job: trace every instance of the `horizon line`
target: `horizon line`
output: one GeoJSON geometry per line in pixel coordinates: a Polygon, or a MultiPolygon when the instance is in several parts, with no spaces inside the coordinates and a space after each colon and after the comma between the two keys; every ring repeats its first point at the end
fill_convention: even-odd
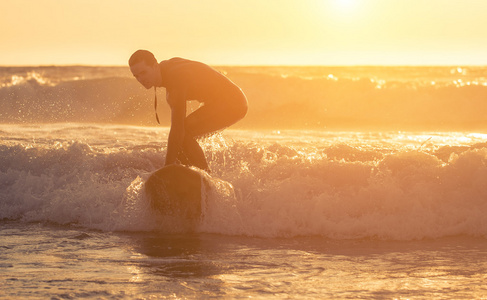
{"type": "MultiPolygon", "coordinates": [[[[487,63],[483,64],[409,64],[271,64],[221,64],[205,63],[211,66],[220,67],[487,67],[487,63]]],[[[128,67],[128,64],[122,64],[118,65],[112,64],[96,64],[75,63],[71,64],[15,64],[11,65],[5,64],[0,64],[0,68],[11,68],[34,67],[42,68],[43,67],[128,67]]]]}

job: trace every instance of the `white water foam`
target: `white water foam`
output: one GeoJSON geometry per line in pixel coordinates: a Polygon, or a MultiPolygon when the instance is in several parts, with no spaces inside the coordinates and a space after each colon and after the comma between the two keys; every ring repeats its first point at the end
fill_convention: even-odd
{"type": "MultiPolygon", "coordinates": [[[[487,223],[484,217],[487,212],[487,143],[483,134],[466,135],[451,133],[418,134],[396,133],[365,134],[347,133],[301,132],[301,140],[296,139],[296,131],[277,135],[263,134],[255,144],[255,131],[229,131],[225,138],[225,145],[218,145],[218,138],[203,141],[213,170],[210,189],[206,193],[203,218],[198,227],[198,231],[224,234],[268,237],[321,236],[340,239],[371,238],[402,240],[433,238],[455,235],[487,236],[487,223]]],[[[53,142],[62,125],[37,129],[5,126],[1,128],[4,138],[0,148],[0,219],[13,219],[28,222],[54,222],[110,231],[155,231],[178,232],[186,228],[174,220],[162,219],[151,211],[142,188],[144,180],[152,171],[162,167],[165,148],[153,146],[159,138],[152,128],[93,126],[88,127],[91,135],[77,141],[87,127],[72,124],[63,129],[64,140],[53,142]],[[122,131],[133,139],[125,141],[109,134],[111,130],[122,131]],[[34,137],[28,134],[36,136],[38,143],[32,143],[34,137]]]]}

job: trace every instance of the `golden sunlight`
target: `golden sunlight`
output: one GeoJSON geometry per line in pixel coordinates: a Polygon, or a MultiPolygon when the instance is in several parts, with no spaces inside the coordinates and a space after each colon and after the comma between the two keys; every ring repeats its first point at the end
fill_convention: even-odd
{"type": "Polygon", "coordinates": [[[328,4],[327,7],[332,9],[334,14],[338,14],[341,16],[350,16],[350,15],[358,10],[357,8],[359,4],[356,0],[334,0],[330,2],[323,2],[323,4],[328,4]]]}
{"type": "Polygon", "coordinates": [[[166,57],[178,56],[191,58],[215,65],[294,65],[298,64],[329,65],[357,64],[366,65],[485,65],[487,60],[485,53],[487,41],[483,30],[487,25],[484,13],[487,8],[487,1],[468,0],[460,1],[428,0],[389,1],[379,0],[283,0],[278,2],[254,0],[208,0],[204,2],[181,0],[177,2],[150,0],[143,6],[134,0],[120,1],[114,0],[77,2],[49,0],[37,1],[20,0],[16,1],[0,1],[0,10],[10,12],[0,19],[0,27],[11,29],[0,32],[0,64],[7,65],[68,64],[124,65],[128,56],[137,48],[149,49],[166,57]],[[27,2],[33,14],[24,12],[27,2]],[[63,11],[63,14],[53,14],[52,11],[63,11]]]}
{"type": "Polygon", "coordinates": [[[354,5],[356,4],[354,0],[337,0],[334,2],[337,7],[341,9],[348,9],[346,10],[353,8],[354,5]]]}
{"type": "Polygon", "coordinates": [[[328,22],[328,27],[340,30],[344,27],[339,26],[346,24],[352,29],[356,26],[360,28],[364,26],[363,19],[372,13],[370,8],[374,6],[370,3],[365,3],[358,0],[331,0],[329,1],[320,1],[314,2],[318,13],[322,14],[323,21],[328,22]]]}

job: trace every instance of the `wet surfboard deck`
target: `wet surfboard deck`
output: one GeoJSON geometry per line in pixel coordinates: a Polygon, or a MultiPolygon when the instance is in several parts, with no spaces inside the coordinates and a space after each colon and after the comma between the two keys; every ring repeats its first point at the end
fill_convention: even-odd
{"type": "Polygon", "coordinates": [[[201,205],[202,195],[201,188],[203,177],[198,171],[182,165],[168,165],[156,171],[149,177],[145,183],[145,190],[152,207],[164,215],[179,216],[183,218],[193,219],[201,216],[201,205]]]}

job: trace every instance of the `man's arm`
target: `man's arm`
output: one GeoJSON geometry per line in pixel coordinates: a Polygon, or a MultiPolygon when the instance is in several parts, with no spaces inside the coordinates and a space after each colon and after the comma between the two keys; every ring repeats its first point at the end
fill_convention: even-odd
{"type": "Polygon", "coordinates": [[[186,103],[185,94],[186,94],[184,90],[172,90],[167,92],[167,101],[171,109],[171,127],[168,138],[168,144],[165,165],[168,165],[176,163],[179,154],[182,150],[184,135],[185,130],[184,125],[186,114],[186,103]]]}

